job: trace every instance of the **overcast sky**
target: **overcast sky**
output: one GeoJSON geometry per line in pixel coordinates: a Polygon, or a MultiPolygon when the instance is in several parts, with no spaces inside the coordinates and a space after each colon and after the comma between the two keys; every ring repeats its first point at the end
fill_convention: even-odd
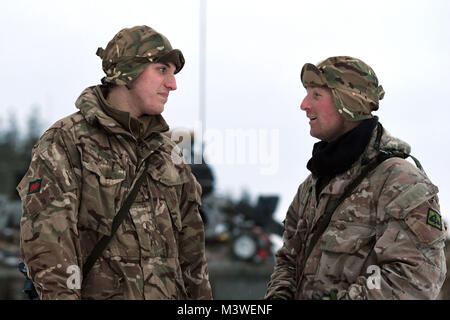
{"type": "MultiPolygon", "coordinates": [[[[386,92],[376,114],[389,132],[412,145],[412,154],[420,160],[430,178],[440,189],[441,211],[446,220],[450,219],[449,123],[450,59],[450,0],[401,1],[289,1],[207,0],[206,81],[206,130],[211,144],[216,144],[211,156],[221,158],[216,145],[230,143],[232,150],[240,150],[232,145],[236,134],[244,132],[250,140],[257,136],[257,144],[248,147],[258,154],[257,160],[249,158],[243,164],[230,160],[213,166],[220,192],[238,196],[246,189],[254,199],[261,194],[279,194],[281,198],[276,214],[278,220],[282,219],[300,184],[308,174],[306,163],[311,156],[312,145],[318,141],[309,136],[309,125],[304,113],[298,107],[306,92],[299,81],[300,69],[305,62],[316,63],[330,56],[349,55],[362,59],[373,68],[386,92]]],[[[0,128],[7,126],[10,114],[24,120],[36,106],[45,129],[59,119],[76,111],[74,102],[84,88],[99,83],[103,75],[100,59],[94,54],[99,46],[105,48],[109,40],[122,28],[145,24],[154,28],[168,37],[173,47],[181,49],[186,59],[186,66],[177,76],[178,89],[171,94],[163,115],[172,128],[195,128],[199,120],[199,0],[161,1],[32,1],[15,0],[0,2],[0,60],[2,68],[0,114],[0,128]]]]}

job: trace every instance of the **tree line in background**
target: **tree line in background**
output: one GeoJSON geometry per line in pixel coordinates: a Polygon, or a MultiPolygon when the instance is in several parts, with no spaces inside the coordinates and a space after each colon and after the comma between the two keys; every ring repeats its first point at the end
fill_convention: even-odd
{"type": "Polygon", "coordinates": [[[20,130],[17,119],[12,113],[9,117],[7,127],[4,121],[0,122],[0,193],[6,195],[11,200],[20,200],[15,188],[22,178],[28,169],[31,158],[31,152],[34,145],[43,133],[41,123],[38,115],[40,111],[35,106],[25,123],[25,130],[20,130]]]}

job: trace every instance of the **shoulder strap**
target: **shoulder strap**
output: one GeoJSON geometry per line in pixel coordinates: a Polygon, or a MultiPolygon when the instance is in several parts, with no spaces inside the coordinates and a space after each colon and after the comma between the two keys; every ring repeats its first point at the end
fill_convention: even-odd
{"type": "Polygon", "coordinates": [[[133,203],[142,184],[145,178],[146,174],[150,161],[147,159],[145,162],[145,167],[143,172],[139,178],[136,182],[134,187],[124,202],[121,208],[114,218],[112,223],[111,234],[103,236],[91,252],[83,266],[83,280],[86,279],[87,275],[99,257],[107,246],[128,213],[130,208],[133,203]]]}
{"type": "Polygon", "coordinates": [[[381,136],[384,130],[383,126],[379,122],[378,125],[378,129],[377,136],[375,141],[374,148],[378,151],[380,152],[379,157],[384,159],[385,160],[394,157],[399,157],[405,159],[409,157],[411,157],[411,158],[419,169],[421,171],[426,175],[426,173],[419,160],[415,157],[410,154],[409,154],[402,152],[382,149],[380,146],[381,136]]]}

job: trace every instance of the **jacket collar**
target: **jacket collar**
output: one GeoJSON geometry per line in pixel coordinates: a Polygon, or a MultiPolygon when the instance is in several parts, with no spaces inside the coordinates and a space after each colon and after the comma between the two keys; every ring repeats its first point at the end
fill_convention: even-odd
{"type": "MultiPolygon", "coordinates": [[[[382,128],[380,122],[373,131],[368,144],[361,156],[354,162],[350,169],[333,177],[327,186],[322,190],[321,194],[338,195],[342,193],[345,187],[359,175],[363,167],[367,165],[372,160],[376,158],[380,152],[380,150],[389,152],[410,154],[411,148],[409,144],[399,139],[392,136],[386,129],[382,128]],[[379,146],[376,145],[377,137],[381,133],[379,146]]],[[[312,176],[312,181],[313,185],[317,185],[317,177],[312,176]]]]}
{"type": "Polygon", "coordinates": [[[356,127],[341,136],[337,139],[331,142],[320,141],[314,144],[312,158],[308,161],[307,168],[315,175],[322,178],[322,180],[330,179],[335,176],[348,170],[361,155],[368,145],[374,129],[378,122],[378,118],[374,117],[363,121],[356,127]]]}
{"type": "Polygon", "coordinates": [[[149,139],[152,133],[156,132],[161,133],[169,130],[169,127],[161,115],[152,116],[150,115],[144,115],[138,119],[133,117],[127,112],[121,111],[109,105],[105,98],[102,90],[102,86],[95,86],[87,88],[83,91],[75,103],[77,107],[83,115],[88,123],[92,125],[98,124],[110,133],[129,137],[135,140],[145,140],[149,139]]]}

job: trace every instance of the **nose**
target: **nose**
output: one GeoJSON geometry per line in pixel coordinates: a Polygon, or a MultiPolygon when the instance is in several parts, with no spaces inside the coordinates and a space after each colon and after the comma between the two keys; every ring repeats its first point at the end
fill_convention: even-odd
{"type": "Polygon", "coordinates": [[[304,111],[306,111],[310,109],[309,102],[308,104],[307,95],[303,100],[300,106],[300,109],[304,111]]]}
{"type": "Polygon", "coordinates": [[[176,90],[177,88],[176,80],[174,75],[172,74],[168,76],[166,80],[165,85],[169,90],[176,90]]]}

